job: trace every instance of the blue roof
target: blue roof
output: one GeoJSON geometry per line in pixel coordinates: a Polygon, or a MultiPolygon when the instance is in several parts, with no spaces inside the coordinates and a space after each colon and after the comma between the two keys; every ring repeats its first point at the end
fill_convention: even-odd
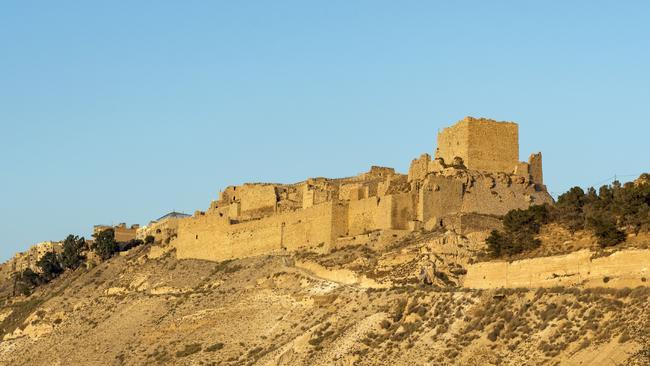
{"type": "Polygon", "coordinates": [[[173,211],[163,216],[156,220],[154,220],[158,222],[161,221],[168,219],[175,218],[183,218],[190,217],[191,215],[179,212],[173,211]]]}

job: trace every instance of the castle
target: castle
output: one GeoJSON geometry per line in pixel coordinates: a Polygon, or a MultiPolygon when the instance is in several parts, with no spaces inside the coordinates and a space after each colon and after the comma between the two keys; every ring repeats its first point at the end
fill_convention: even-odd
{"type": "Polygon", "coordinates": [[[412,161],[408,175],[400,174],[391,168],[372,167],[369,172],[352,177],[339,179],[311,178],[297,184],[247,184],[227,187],[205,212],[197,211],[192,217],[181,217],[154,223],[140,230],[138,236],[153,235],[159,241],[170,243],[176,250],[177,257],[220,261],[237,258],[305,249],[326,251],[354,243],[357,236],[376,234],[392,239],[417,230],[432,230],[441,226],[461,227],[465,223],[480,226],[482,221],[489,223],[513,209],[553,202],[543,183],[541,154],[532,154],[528,162],[519,162],[518,124],[468,117],[445,129],[438,135],[438,147],[434,158],[426,154],[412,161]]]}

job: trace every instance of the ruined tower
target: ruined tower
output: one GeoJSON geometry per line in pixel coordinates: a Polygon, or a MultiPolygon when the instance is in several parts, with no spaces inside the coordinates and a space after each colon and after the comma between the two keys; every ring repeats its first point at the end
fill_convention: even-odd
{"type": "Polygon", "coordinates": [[[438,136],[438,146],[435,157],[443,159],[447,164],[451,164],[457,156],[462,158],[465,166],[471,170],[495,172],[513,172],[519,161],[518,124],[510,122],[499,122],[488,119],[479,119],[467,117],[452,126],[441,131],[438,136]]]}

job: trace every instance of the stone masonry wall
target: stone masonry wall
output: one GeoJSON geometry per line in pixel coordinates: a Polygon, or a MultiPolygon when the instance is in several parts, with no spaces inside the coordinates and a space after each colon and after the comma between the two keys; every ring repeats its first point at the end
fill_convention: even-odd
{"type": "Polygon", "coordinates": [[[543,177],[542,158],[542,154],[541,153],[531,154],[529,159],[530,173],[533,181],[537,184],[543,185],[543,177]]]}
{"type": "Polygon", "coordinates": [[[461,157],[467,163],[469,153],[469,120],[465,119],[450,127],[444,129],[438,134],[436,155],[434,157],[443,159],[446,164],[451,164],[455,157],[461,157]]]}
{"type": "Polygon", "coordinates": [[[341,233],[333,225],[336,220],[334,215],[345,215],[341,211],[336,202],[330,202],[306,209],[283,213],[256,220],[235,224],[230,224],[228,219],[213,215],[199,216],[184,220],[179,225],[178,236],[172,243],[177,251],[178,259],[190,258],[220,261],[231,259],[272,253],[284,250],[296,250],[300,248],[310,248],[322,247],[327,249],[341,233]]]}
{"type": "Polygon", "coordinates": [[[276,190],[273,185],[251,185],[243,185],[239,191],[239,199],[241,203],[241,211],[244,212],[256,210],[273,210],[277,201],[276,190]]]}
{"type": "Polygon", "coordinates": [[[408,228],[409,221],[415,220],[415,206],[414,201],[415,197],[410,193],[404,193],[400,194],[395,194],[383,197],[382,199],[386,205],[390,206],[390,215],[388,223],[382,226],[384,229],[391,229],[404,230],[408,228]]]}
{"type": "Polygon", "coordinates": [[[378,228],[376,223],[377,221],[377,217],[380,213],[379,205],[381,202],[378,197],[373,197],[354,201],[349,201],[348,222],[348,235],[356,235],[363,234],[378,228]]]}
{"type": "Polygon", "coordinates": [[[442,158],[446,164],[451,164],[456,156],[462,158],[466,167],[473,170],[497,172],[497,171],[511,173],[519,160],[518,129],[517,124],[508,122],[497,122],[492,120],[467,117],[453,126],[442,130],[438,137],[438,147],[436,153],[436,158],[442,158]]]}
{"type": "Polygon", "coordinates": [[[552,203],[552,197],[545,191],[538,190],[538,187],[530,181],[522,177],[513,177],[501,173],[494,175],[480,175],[472,177],[471,183],[466,188],[461,209],[462,212],[468,212],[497,215],[504,215],[509,211],[513,209],[524,209],[533,204],[537,205],[547,203],[552,203]]]}
{"type": "Polygon", "coordinates": [[[110,229],[113,229],[114,233],[114,237],[115,241],[120,242],[128,242],[134,239],[136,239],[138,230],[139,230],[139,225],[133,225],[128,227],[123,223],[114,226],[98,225],[93,227],[93,235],[96,235],[103,231],[110,229]]]}
{"type": "Polygon", "coordinates": [[[474,170],[511,173],[519,161],[518,128],[518,124],[507,122],[498,122],[482,119],[474,119],[468,121],[469,136],[469,142],[468,157],[465,161],[467,167],[474,170]]]}
{"type": "Polygon", "coordinates": [[[441,176],[432,175],[424,180],[419,192],[417,219],[423,223],[426,223],[432,219],[440,220],[443,216],[460,212],[463,202],[464,190],[462,181],[452,178],[441,176]]]}
{"type": "Polygon", "coordinates": [[[582,285],[586,287],[612,287],[616,288],[644,286],[650,276],[650,250],[624,250],[616,252],[606,257],[592,258],[594,253],[588,250],[583,250],[566,255],[530,259],[517,261],[509,263],[504,261],[476,263],[467,267],[468,272],[464,280],[463,286],[476,289],[545,287],[582,285]]]}
{"type": "Polygon", "coordinates": [[[413,201],[410,193],[403,193],[378,197],[372,197],[356,201],[352,201],[348,202],[348,215],[346,235],[354,236],[364,234],[374,230],[403,229],[407,229],[409,221],[414,219],[413,210],[413,201]]]}

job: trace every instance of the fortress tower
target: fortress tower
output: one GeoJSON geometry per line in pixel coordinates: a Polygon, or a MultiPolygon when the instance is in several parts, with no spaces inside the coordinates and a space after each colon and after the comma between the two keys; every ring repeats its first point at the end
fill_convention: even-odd
{"type": "Polygon", "coordinates": [[[452,164],[456,158],[461,158],[468,169],[477,171],[513,173],[519,175],[530,176],[535,183],[543,184],[542,161],[541,153],[531,155],[528,163],[520,163],[519,157],[518,124],[511,122],[498,122],[490,119],[467,117],[450,127],[443,129],[438,136],[438,146],[434,158],[441,159],[447,164],[452,164]]]}
{"type": "Polygon", "coordinates": [[[509,122],[499,122],[487,119],[476,119],[469,116],[452,126],[441,131],[438,136],[438,146],[435,157],[443,159],[447,164],[451,164],[456,157],[462,158],[465,166],[471,170],[498,172],[513,172],[519,161],[518,124],[509,122]]]}

